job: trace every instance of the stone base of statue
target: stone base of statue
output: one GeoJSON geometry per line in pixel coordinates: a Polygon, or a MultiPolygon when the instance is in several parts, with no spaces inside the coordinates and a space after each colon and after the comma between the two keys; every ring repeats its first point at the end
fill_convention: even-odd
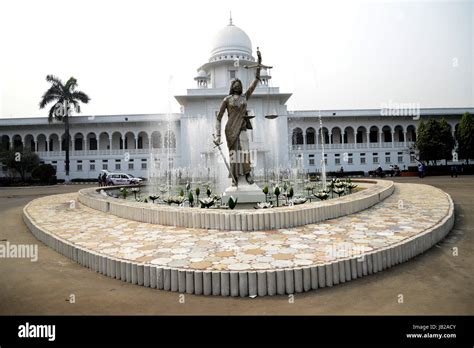
{"type": "Polygon", "coordinates": [[[254,183],[250,184],[246,181],[245,176],[238,177],[238,183],[239,183],[237,187],[233,186],[226,188],[223,194],[223,203],[227,203],[228,198],[232,196],[235,200],[236,197],[238,199],[237,204],[265,202],[265,195],[260,187],[254,183]]]}

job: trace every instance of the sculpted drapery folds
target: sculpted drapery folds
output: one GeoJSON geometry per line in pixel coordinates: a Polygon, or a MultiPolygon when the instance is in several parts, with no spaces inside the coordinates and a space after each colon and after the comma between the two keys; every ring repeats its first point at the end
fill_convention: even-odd
{"type": "MultiPolygon", "coordinates": [[[[258,65],[256,69],[256,74],[254,79],[245,93],[243,93],[243,89],[242,82],[238,79],[234,79],[231,83],[229,94],[222,102],[217,118],[214,143],[217,145],[221,143],[221,120],[226,110],[228,115],[228,120],[225,126],[225,134],[230,156],[230,171],[229,176],[238,180],[239,177],[244,176],[249,184],[254,184],[251,175],[250,151],[247,130],[253,128],[248,117],[247,102],[260,81],[261,59],[260,51],[257,51],[258,59],[258,65]]],[[[233,181],[233,185],[238,184],[233,181]]]]}

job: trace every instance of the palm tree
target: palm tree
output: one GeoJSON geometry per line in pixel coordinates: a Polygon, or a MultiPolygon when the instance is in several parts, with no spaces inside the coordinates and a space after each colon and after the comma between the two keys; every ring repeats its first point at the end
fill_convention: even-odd
{"type": "Polygon", "coordinates": [[[65,142],[66,140],[65,152],[66,156],[65,161],[66,178],[69,176],[70,163],[69,156],[69,144],[70,140],[69,127],[69,117],[71,114],[71,105],[77,113],[81,113],[80,102],[87,104],[90,99],[88,95],[81,91],[77,91],[76,88],[78,86],[77,81],[74,77],[70,77],[65,84],[57,77],[48,74],[45,80],[53,85],[45,92],[39,104],[40,109],[42,109],[51,102],[55,102],[55,104],[49,109],[48,120],[51,123],[53,119],[64,122],[65,128],[65,142]]]}

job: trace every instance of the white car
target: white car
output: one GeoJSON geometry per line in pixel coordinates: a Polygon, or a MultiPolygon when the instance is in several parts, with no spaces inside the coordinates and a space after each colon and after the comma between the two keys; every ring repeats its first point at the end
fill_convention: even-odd
{"type": "Polygon", "coordinates": [[[144,180],[140,178],[137,178],[129,174],[121,173],[109,173],[107,176],[107,184],[110,185],[123,185],[138,184],[140,183],[144,180]]]}

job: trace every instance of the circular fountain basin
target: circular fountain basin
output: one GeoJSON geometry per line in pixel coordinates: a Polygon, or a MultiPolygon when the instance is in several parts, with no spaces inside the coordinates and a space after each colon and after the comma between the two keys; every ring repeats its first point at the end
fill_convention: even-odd
{"type": "Polygon", "coordinates": [[[324,201],[307,203],[290,207],[283,207],[257,210],[253,209],[226,210],[220,209],[208,209],[158,205],[136,202],[105,196],[99,193],[100,189],[96,188],[81,189],[77,200],[88,207],[120,217],[141,222],[171,226],[191,228],[199,228],[225,230],[254,231],[295,227],[318,222],[354,213],[368,208],[382,201],[393,193],[395,183],[385,180],[353,180],[357,184],[365,187],[365,189],[349,195],[324,201]]]}
{"type": "Polygon", "coordinates": [[[23,213],[24,221],[35,236],[53,249],[84,266],[101,274],[134,284],[165,290],[201,295],[237,296],[248,297],[297,293],[335,285],[376,273],[408,260],[432,247],[448,234],[454,223],[454,207],[450,195],[429,185],[392,183],[393,194],[368,209],[322,222],[296,227],[254,231],[199,229],[160,225],[134,221],[93,209],[77,201],[81,193],[55,195],[36,199],[25,206],[23,213]]]}

